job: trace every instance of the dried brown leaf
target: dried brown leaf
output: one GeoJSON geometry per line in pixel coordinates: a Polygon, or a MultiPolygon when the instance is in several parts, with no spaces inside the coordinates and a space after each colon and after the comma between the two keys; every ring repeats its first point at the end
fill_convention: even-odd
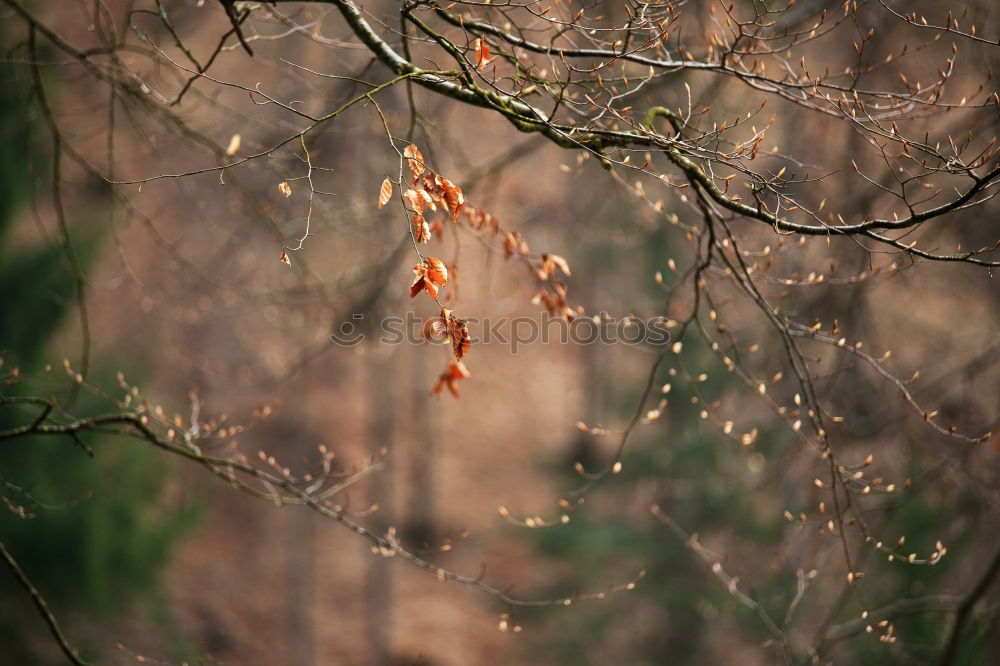
{"type": "Polygon", "coordinates": [[[392,183],[387,177],[381,185],[378,198],[378,208],[381,209],[388,203],[392,195],[392,183]]]}
{"type": "Polygon", "coordinates": [[[412,176],[414,184],[420,176],[426,169],[422,155],[419,149],[415,145],[411,144],[404,149],[404,156],[406,160],[412,176]]]}

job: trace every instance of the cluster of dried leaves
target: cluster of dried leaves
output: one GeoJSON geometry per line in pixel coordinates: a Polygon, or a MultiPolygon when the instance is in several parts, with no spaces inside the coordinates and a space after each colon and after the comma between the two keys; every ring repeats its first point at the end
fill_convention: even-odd
{"type": "MultiPolygon", "coordinates": [[[[410,232],[419,261],[412,269],[414,278],[410,286],[411,299],[424,291],[441,306],[441,316],[428,322],[424,330],[425,338],[450,341],[454,357],[432,388],[433,395],[441,394],[446,387],[455,397],[459,395],[458,382],[470,375],[462,360],[472,343],[465,320],[458,318],[438,300],[441,291],[458,272],[455,262],[448,264],[436,257],[421,255],[419,247],[435,238],[442,240],[444,224],[440,219],[428,220],[427,213],[441,211],[455,224],[462,222],[471,230],[502,238],[502,250],[505,260],[514,257],[522,260],[540,287],[531,300],[532,304],[543,304],[549,314],[571,320],[583,312],[582,308],[573,309],[568,303],[566,285],[557,280],[558,272],[570,277],[571,270],[566,259],[559,255],[547,253],[534,257],[520,232],[503,229],[497,217],[474,205],[468,204],[460,187],[428,167],[419,148],[411,143],[403,151],[402,156],[409,170],[410,184],[400,195],[411,225],[410,232]]],[[[392,200],[393,181],[385,177],[379,189],[377,208],[382,209],[392,200]]],[[[488,60],[488,48],[484,44],[482,51],[488,60]]],[[[454,293],[449,293],[444,300],[451,301],[454,293]]],[[[283,251],[281,261],[287,261],[283,251]]]]}
{"type": "MultiPolygon", "coordinates": [[[[545,253],[533,258],[526,242],[520,232],[503,230],[497,217],[476,206],[468,204],[460,187],[428,167],[419,148],[411,143],[403,151],[402,156],[409,170],[410,186],[402,192],[401,199],[411,224],[410,232],[419,261],[412,269],[415,276],[410,286],[410,297],[414,298],[423,291],[437,302],[440,292],[458,272],[455,262],[448,264],[436,257],[422,255],[418,246],[443,237],[444,224],[439,218],[429,222],[425,213],[441,211],[456,225],[463,220],[467,227],[476,232],[486,232],[495,237],[502,236],[502,249],[505,260],[516,257],[522,260],[540,288],[531,300],[532,305],[543,304],[549,314],[571,320],[583,312],[582,308],[574,309],[567,303],[567,286],[556,279],[559,272],[568,277],[572,274],[568,262],[560,255],[545,253]]],[[[471,346],[471,339],[466,321],[456,316],[439,302],[442,307],[440,317],[428,321],[424,329],[425,338],[450,341],[454,357],[432,388],[433,395],[441,394],[446,387],[455,397],[459,395],[458,382],[470,375],[462,360],[471,346]]],[[[380,210],[392,200],[393,181],[386,177],[380,186],[377,203],[380,210]]],[[[477,62],[484,63],[489,59],[488,48],[483,41],[477,49],[477,62]]],[[[452,300],[453,293],[449,293],[445,300],[452,300]]]]}

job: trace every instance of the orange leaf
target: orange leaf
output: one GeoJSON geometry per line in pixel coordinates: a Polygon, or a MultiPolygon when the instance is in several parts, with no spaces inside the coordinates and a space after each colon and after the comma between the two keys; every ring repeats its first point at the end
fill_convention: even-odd
{"type": "Polygon", "coordinates": [[[425,201],[421,193],[419,193],[415,190],[411,189],[407,189],[402,195],[411,208],[416,213],[423,213],[425,204],[425,201]]]}
{"type": "Polygon", "coordinates": [[[281,262],[285,264],[290,266],[291,264],[290,260],[285,250],[282,250],[279,258],[281,262]]]}
{"type": "Polygon", "coordinates": [[[476,64],[477,69],[481,71],[487,65],[490,60],[490,52],[488,44],[483,40],[477,38],[474,43],[475,44],[476,64]]]}
{"type": "Polygon", "coordinates": [[[442,316],[447,315],[448,330],[453,346],[453,352],[457,361],[461,361],[463,357],[467,354],[471,345],[471,339],[466,321],[457,317],[443,310],[442,316]]]}
{"type": "Polygon", "coordinates": [[[425,342],[429,342],[435,339],[442,340],[448,336],[448,327],[446,319],[445,319],[441,316],[426,320],[422,328],[422,332],[425,342]]]}
{"type": "Polygon", "coordinates": [[[464,204],[464,196],[460,188],[449,181],[445,179],[442,185],[444,192],[444,197],[448,208],[452,215],[453,222],[457,222],[459,215],[464,204]]]}
{"type": "Polygon", "coordinates": [[[415,212],[413,215],[414,235],[417,243],[425,243],[430,241],[431,237],[431,232],[428,224],[421,213],[415,212]]]}
{"type": "Polygon", "coordinates": [[[413,298],[425,289],[432,298],[437,298],[438,288],[447,284],[447,270],[441,260],[428,256],[422,263],[416,265],[412,269],[416,276],[411,286],[410,298],[413,298]]]}
{"type": "Polygon", "coordinates": [[[420,292],[426,289],[431,298],[437,298],[438,288],[424,276],[417,276],[411,286],[410,298],[415,298],[420,292]]]}
{"type": "Polygon", "coordinates": [[[425,288],[425,278],[427,273],[427,269],[425,263],[421,263],[414,266],[412,270],[416,274],[411,287],[410,297],[413,298],[425,288]]]}
{"type": "Polygon", "coordinates": [[[530,301],[534,304],[543,304],[550,315],[564,318],[567,322],[571,322],[576,318],[576,314],[573,310],[567,303],[566,299],[567,291],[565,286],[560,283],[550,283],[542,288],[530,301]]]}
{"type": "Polygon", "coordinates": [[[540,277],[543,279],[555,277],[555,268],[558,267],[566,276],[570,276],[571,274],[568,264],[564,258],[558,255],[547,254],[543,254],[541,258],[543,262],[540,277]]]}
{"type": "Polygon", "coordinates": [[[437,286],[445,286],[448,282],[448,272],[446,267],[441,260],[433,257],[428,257],[424,260],[427,267],[427,278],[437,286]]]}
{"type": "Polygon", "coordinates": [[[383,182],[380,188],[378,200],[378,208],[381,209],[388,203],[392,195],[392,183],[387,177],[383,182]]]}
{"type": "Polygon", "coordinates": [[[239,150],[241,145],[241,135],[237,133],[233,134],[225,151],[227,156],[232,156],[236,154],[239,150]]]}
{"type": "Polygon", "coordinates": [[[466,215],[470,218],[470,222],[475,230],[480,231],[486,229],[490,229],[495,235],[498,230],[498,222],[488,213],[479,208],[473,207],[465,207],[466,215]]]}
{"type": "Polygon", "coordinates": [[[422,154],[415,145],[411,144],[404,149],[404,157],[407,158],[407,162],[414,182],[415,184],[419,177],[426,170],[422,154]]]}
{"type": "Polygon", "coordinates": [[[529,252],[528,246],[519,232],[507,232],[504,236],[503,245],[506,257],[507,258],[514,254],[525,255],[529,252]]]}
{"type": "Polygon", "coordinates": [[[431,391],[435,395],[440,395],[443,391],[447,387],[454,397],[459,397],[458,382],[459,381],[470,376],[470,373],[461,361],[456,361],[449,364],[448,368],[439,377],[431,391]]]}
{"type": "Polygon", "coordinates": [[[289,198],[291,196],[292,192],[291,188],[287,181],[282,181],[278,186],[279,191],[285,198],[289,198]]]}

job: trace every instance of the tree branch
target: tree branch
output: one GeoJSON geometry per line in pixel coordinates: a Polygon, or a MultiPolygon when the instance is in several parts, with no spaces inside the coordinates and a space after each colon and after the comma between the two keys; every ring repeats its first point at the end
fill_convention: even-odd
{"type": "Polygon", "coordinates": [[[962,632],[974,605],[987,591],[1000,569],[1000,548],[998,548],[987,567],[983,572],[976,584],[961,598],[954,621],[951,627],[940,662],[940,666],[949,666],[953,661],[958,649],[962,632]]]}
{"type": "Polygon", "coordinates": [[[56,641],[69,661],[77,666],[93,666],[93,664],[81,658],[76,649],[71,646],[60,628],[59,623],[49,608],[47,603],[40,593],[31,582],[17,562],[7,550],[4,544],[0,541],[0,556],[17,579],[21,586],[27,591],[36,607],[49,628],[56,641]]]}

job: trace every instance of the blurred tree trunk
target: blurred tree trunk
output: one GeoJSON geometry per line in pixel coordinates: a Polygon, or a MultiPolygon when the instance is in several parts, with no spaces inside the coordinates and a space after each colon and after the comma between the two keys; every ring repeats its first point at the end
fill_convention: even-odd
{"type": "MultiPolygon", "coordinates": [[[[395,455],[393,414],[392,407],[395,403],[394,353],[387,358],[371,358],[367,364],[369,376],[369,424],[372,455],[377,455],[380,449],[385,448],[391,453],[386,459],[387,467],[384,471],[372,475],[370,484],[372,501],[377,502],[380,508],[373,516],[371,527],[377,534],[384,534],[392,524],[393,489],[391,455],[395,455]]],[[[392,560],[366,554],[368,565],[366,590],[366,624],[372,665],[385,666],[391,663],[392,647],[392,560]]],[[[365,544],[366,552],[371,544],[365,544]]],[[[378,318],[377,311],[372,314],[378,318]]]]}
{"type": "Polygon", "coordinates": [[[428,416],[431,410],[428,377],[432,377],[435,371],[433,364],[436,356],[428,354],[413,354],[411,372],[413,384],[419,388],[411,396],[410,421],[413,427],[413,437],[410,447],[408,495],[405,538],[412,544],[429,544],[434,540],[437,529],[436,520],[434,472],[436,430],[434,422],[428,416]]]}
{"type": "Polygon", "coordinates": [[[289,613],[288,611],[291,663],[295,666],[311,666],[316,663],[316,646],[313,611],[314,607],[315,561],[313,550],[314,535],[313,530],[313,515],[305,511],[289,512],[284,523],[289,534],[286,540],[288,547],[288,583],[289,613]]]}

